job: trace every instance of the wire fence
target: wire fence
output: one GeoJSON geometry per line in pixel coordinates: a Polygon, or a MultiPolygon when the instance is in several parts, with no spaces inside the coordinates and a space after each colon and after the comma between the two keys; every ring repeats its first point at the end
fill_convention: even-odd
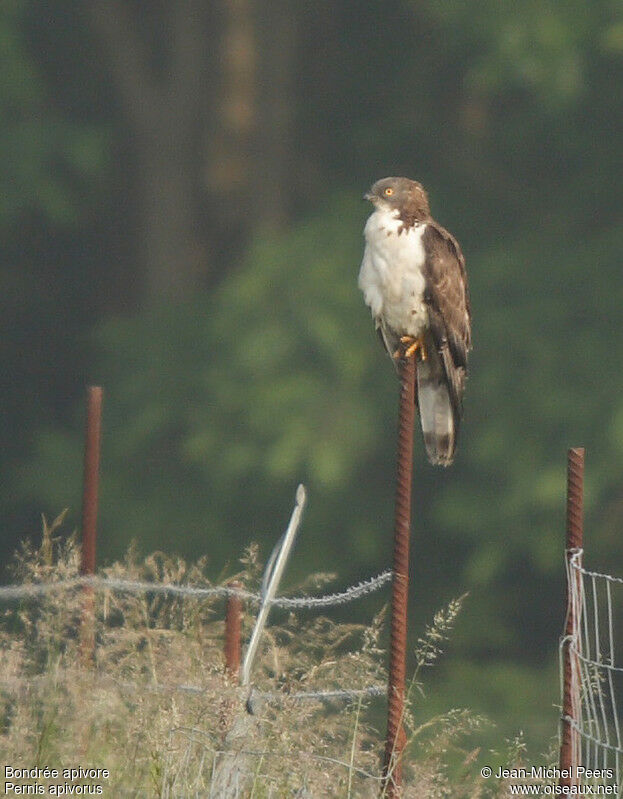
{"type": "MultiPolygon", "coordinates": [[[[356,600],[377,591],[391,580],[392,573],[388,570],[376,576],[357,583],[342,591],[318,596],[278,597],[267,599],[264,595],[225,585],[204,587],[147,581],[139,581],[97,576],[86,576],[54,581],[6,586],[0,586],[0,602],[11,603],[20,601],[37,600],[57,592],[72,591],[87,587],[98,590],[134,594],[156,594],[197,599],[207,599],[237,597],[248,603],[260,605],[265,602],[275,607],[286,609],[320,609],[342,605],[356,600]]],[[[313,700],[327,702],[339,700],[353,701],[360,697],[373,697],[387,694],[385,686],[374,685],[361,689],[353,689],[280,693],[269,693],[253,690],[251,704],[258,699],[275,703],[287,700],[302,701],[313,700]]],[[[201,693],[206,690],[200,686],[181,684],[161,684],[150,687],[154,690],[201,693]]],[[[5,690],[19,689],[36,678],[32,677],[22,681],[14,677],[9,681],[0,681],[0,687],[5,690]]]]}
{"type": "MultiPolygon", "coordinates": [[[[294,682],[275,690],[262,690],[252,683],[242,686],[236,679],[214,680],[214,662],[206,662],[205,680],[193,670],[199,684],[183,681],[184,669],[169,673],[167,668],[147,679],[127,679],[122,668],[110,674],[106,667],[93,669],[90,678],[71,669],[64,675],[56,668],[41,674],[9,669],[0,675],[0,699],[11,697],[11,708],[55,701],[54,696],[65,698],[73,690],[80,691],[79,685],[109,702],[140,702],[143,707],[157,707],[148,696],[165,695],[167,708],[208,708],[221,719],[222,735],[219,740],[211,723],[204,728],[171,726],[171,743],[157,754],[162,760],[162,796],[171,798],[186,795],[239,799],[248,796],[250,786],[261,784],[264,796],[282,796],[284,781],[300,779],[292,770],[295,764],[308,762],[319,773],[313,779],[352,787],[361,796],[376,796],[382,781],[381,772],[375,774],[372,753],[366,751],[364,764],[333,757],[304,747],[292,753],[276,751],[257,731],[257,724],[265,724],[270,706],[278,719],[294,711],[294,715],[314,713],[314,703],[327,706],[349,704],[359,708],[361,703],[387,694],[386,685],[379,684],[371,673],[374,683],[364,686],[307,688],[294,682]],[[291,761],[291,768],[280,770],[266,760],[270,756],[271,761],[282,757],[284,765],[291,761]],[[174,672],[183,677],[179,682],[170,679],[174,672]]],[[[262,590],[257,593],[228,585],[204,586],[122,579],[116,577],[91,575],[0,587],[0,603],[37,603],[53,598],[52,607],[62,615],[66,609],[70,617],[82,604],[79,591],[87,589],[103,594],[114,593],[151,598],[156,596],[202,603],[224,598],[229,602],[233,596],[260,607],[252,614],[257,617],[267,605],[290,610],[314,610],[343,605],[378,591],[392,578],[389,570],[337,592],[315,595],[270,597],[265,590],[271,574],[271,562],[267,566],[262,590]],[[68,593],[75,597],[75,601],[59,601],[68,593]]],[[[295,795],[312,797],[314,789],[295,795]]],[[[304,772],[300,777],[303,787],[308,779],[304,772]]],[[[178,717],[171,711],[171,721],[178,717]]],[[[140,790],[132,796],[143,796],[140,790]]],[[[115,795],[127,795],[123,790],[115,795]]]]}
{"type": "MultiPolygon", "coordinates": [[[[13,602],[21,600],[35,599],[55,592],[73,590],[88,586],[96,589],[137,594],[154,593],[197,598],[211,598],[236,596],[248,603],[261,604],[264,600],[264,595],[225,585],[204,587],[145,581],[139,581],[97,576],[83,576],[64,580],[4,586],[0,586],[0,602],[13,602]]],[[[343,591],[319,596],[279,597],[267,600],[271,606],[287,609],[319,609],[345,604],[374,592],[389,582],[392,576],[391,571],[387,570],[377,575],[353,585],[343,591]]]]}
{"type": "MultiPolygon", "coordinates": [[[[349,701],[386,696],[386,685],[371,685],[360,689],[320,690],[272,692],[261,691],[253,687],[247,702],[254,706],[260,701],[276,705],[294,702],[306,702],[315,701],[325,703],[332,703],[338,701],[349,701]]],[[[0,691],[7,693],[18,694],[37,685],[47,685],[51,682],[47,675],[32,675],[27,677],[13,676],[9,679],[0,680],[0,691]]],[[[163,693],[176,692],[199,695],[207,693],[211,689],[203,686],[188,684],[165,682],[151,684],[140,683],[140,691],[163,693]]],[[[137,683],[110,678],[107,680],[106,675],[99,675],[98,684],[104,686],[108,683],[118,689],[128,691],[137,689],[137,683]]]]}
{"type": "MultiPolygon", "coordinates": [[[[299,526],[306,499],[303,485],[297,489],[295,505],[287,528],[267,562],[258,592],[247,591],[238,583],[212,585],[202,576],[194,583],[132,579],[116,574],[95,574],[81,563],[81,574],[67,573],[67,562],[55,580],[48,569],[21,584],[0,586],[0,605],[18,605],[16,614],[8,614],[7,619],[47,619],[52,626],[44,633],[43,649],[50,641],[56,654],[64,650],[64,635],[75,641],[79,658],[71,656],[64,671],[57,665],[39,674],[40,665],[20,660],[20,643],[16,642],[18,656],[12,658],[12,645],[8,637],[0,681],[0,698],[7,708],[36,708],[63,698],[61,705],[69,707],[68,698],[86,688],[91,696],[105,697],[104,703],[140,704],[153,721],[170,704],[170,720],[179,719],[176,708],[199,709],[217,719],[206,724],[206,729],[171,727],[174,736],[187,735],[187,747],[174,746],[176,757],[166,747],[159,756],[163,758],[162,796],[177,796],[196,783],[191,795],[238,799],[261,777],[270,797],[273,783],[282,782],[288,772],[267,773],[266,751],[252,749],[253,743],[267,746],[259,727],[286,715],[308,719],[317,705],[352,704],[358,717],[361,702],[388,694],[386,686],[379,684],[383,673],[376,666],[366,673],[361,666],[317,680],[296,682],[300,661],[291,679],[286,672],[265,691],[259,686],[274,669],[274,661],[261,678],[252,679],[254,659],[263,636],[271,640],[270,658],[276,657],[275,639],[270,631],[264,632],[271,609],[312,612],[345,605],[382,589],[393,577],[389,569],[339,591],[315,595],[277,596],[277,590],[299,526]],[[214,657],[220,632],[203,634],[189,646],[179,638],[170,638],[170,623],[185,625],[199,609],[202,619],[215,618],[214,600],[225,599],[224,672],[214,657]],[[241,665],[241,620],[243,607],[252,608],[253,628],[241,665]],[[172,608],[190,607],[190,615],[168,616],[172,608]],[[163,629],[150,627],[152,610],[163,622],[163,629]],[[95,614],[95,595],[102,595],[103,614],[95,614]],[[115,632],[120,619],[128,621],[127,634],[115,632]],[[167,696],[163,706],[157,694],[167,696]],[[299,706],[292,715],[292,704],[299,706]],[[134,597],[147,600],[136,603],[134,597]]],[[[350,787],[356,779],[367,783],[374,796],[383,777],[374,773],[372,749],[361,750],[370,771],[354,763],[354,749],[348,762],[305,747],[295,755],[338,768],[335,775],[317,774],[316,779],[333,779],[350,787]]],[[[294,637],[304,636],[303,630],[291,621],[276,624],[277,634],[290,628],[294,637]]],[[[77,699],[78,724],[82,724],[82,699],[77,699]]],[[[271,756],[289,757],[271,748],[271,756]]],[[[88,712],[99,713],[97,702],[88,712]]],[[[336,661],[333,653],[326,665],[336,661]]],[[[318,670],[317,663],[306,677],[318,670]]]]}
{"type": "Polygon", "coordinates": [[[568,617],[572,620],[571,631],[560,640],[561,691],[563,691],[563,667],[566,649],[570,663],[571,679],[569,712],[562,715],[562,720],[571,729],[571,754],[572,778],[577,785],[617,785],[617,796],[623,795],[623,720],[620,714],[623,707],[623,654],[617,633],[623,629],[623,578],[587,570],[583,565],[583,549],[574,549],[569,552],[567,561],[568,617]]]}
{"type": "MultiPolygon", "coordinates": [[[[317,768],[328,765],[335,766],[347,773],[354,774],[365,782],[372,789],[366,795],[376,797],[385,778],[340,759],[317,754],[312,752],[282,753],[271,752],[271,757],[283,760],[284,764],[302,759],[317,768]]],[[[208,753],[211,759],[211,770],[208,799],[217,799],[218,794],[214,793],[214,786],[218,785],[217,772],[219,759],[231,754],[228,750],[212,748],[209,741],[206,741],[202,731],[191,727],[180,727],[170,731],[172,736],[181,736],[190,744],[198,747],[208,753]]],[[[243,781],[245,778],[255,780],[259,777],[266,781],[265,787],[267,799],[276,796],[284,796],[277,784],[277,779],[269,774],[262,774],[256,766],[255,769],[238,769],[234,774],[231,795],[236,798],[245,794],[243,781]]],[[[248,757],[261,764],[267,753],[261,750],[246,748],[240,748],[237,752],[239,756],[248,757]]],[[[313,794],[303,788],[292,795],[313,799],[313,794]]],[[[171,782],[174,791],[167,795],[175,796],[175,778],[171,782]]],[[[384,791],[381,798],[386,796],[384,791]]]]}

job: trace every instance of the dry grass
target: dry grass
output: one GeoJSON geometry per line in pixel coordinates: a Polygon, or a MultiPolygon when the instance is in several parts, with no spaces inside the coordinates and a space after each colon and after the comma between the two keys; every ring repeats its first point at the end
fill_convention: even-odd
{"type": "MultiPolygon", "coordinates": [[[[385,682],[385,652],[380,645],[383,613],[368,626],[335,622],[303,610],[299,615],[275,612],[253,674],[258,691],[274,694],[274,701],[256,701],[254,715],[247,714],[241,689],[227,681],[223,669],[223,600],[97,592],[95,607],[95,663],[85,662],[81,626],[85,597],[84,590],[55,592],[6,610],[0,632],[0,749],[5,763],[17,767],[107,767],[111,777],[98,781],[105,796],[116,797],[368,797],[378,797],[383,734],[373,726],[368,700],[328,705],[319,701],[294,701],[293,692],[359,688],[385,682]],[[201,687],[199,693],[179,689],[188,685],[201,687]]],[[[434,663],[460,609],[460,599],[438,615],[417,645],[418,667],[410,686],[410,706],[404,719],[409,736],[405,797],[480,797],[505,795],[505,785],[479,778],[478,750],[465,745],[484,722],[466,711],[454,710],[421,726],[416,721],[420,670],[434,663]]],[[[45,528],[40,548],[24,545],[15,562],[15,578],[23,584],[63,580],[78,575],[79,553],[74,538],[57,535],[61,519],[45,528]]],[[[208,587],[205,560],[192,564],[158,553],[141,560],[131,548],[124,561],[102,571],[105,575],[208,587]]],[[[262,573],[253,547],[245,555],[237,578],[250,590],[257,590],[262,573]]],[[[308,581],[307,590],[325,585],[328,576],[318,575],[308,581]]],[[[248,636],[254,613],[246,614],[244,635],[248,636]]],[[[520,746],[509,755],[513,764],[520,756],[520,746]]]]}

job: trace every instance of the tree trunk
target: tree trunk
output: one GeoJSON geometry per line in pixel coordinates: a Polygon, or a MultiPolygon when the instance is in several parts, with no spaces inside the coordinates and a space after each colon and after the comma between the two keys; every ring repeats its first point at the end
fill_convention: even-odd
{"type": "Polygon", "coordinates": [[[207,281],[210,268],[207,247],[198,223],[199,212],[197,207],[198,137],[202,108],[201,101],[206,83],[206,36],[203,0],[178,0],[160,19],[168,46],[165,67],[154,67],[155,45],[124,1],[110,0],[105,3],[94,0],[91,5],[93,25],[107,53],[112,75],[136,145],[139,216],[138,239],[143,278],[143,297],[147,303],[183,299],[207,281]]]}
{"type": "Polygon", "coordinates": [[[148,303],[185,298],[201,286],[214,285],[223,273],[223,265],[216,273],[216,263],[234,261],[257,228],[281,228],[291,215],[292,199],[295,194],[293,139],[294,73],[296,5],[287,0],[222,0],[220,25],[208,20],[205,0],[179,0],[155,12],[160,31],[144,24],[127,0],[91,0],[92,22],[106,51],[111,70],[134,139],[137,156],[139,220],[138,240],[144,278],[144,298],[148,303]],[[218,58],[210,65],[210,45],[219,42],[218,58]],[[202,222],[206,209],[211,221],[207,230],[202,222]],[[201,149],[207,155],[204,166],[201,162],[201,149]]]}
{"type": "Polygon", "coordinates": [[[139,212],[140,216],[139,243],[141,258],[145,266],[144,292],[147,303],[165,300],[180,300],[190,296],[207,281],[210,266],[206,246],[197,223],[195,201],[195,185],[192,173],[192,158],[190,153],[185,152],[181,142],[172,141],[165,130],[152,132],[149,143],[143,142],[138,149],[139,212]]]}
{"type": "Polygon", "coordinates": [[[294,130],[293,112],[295,107],[294,88],[294,61],[296,45],[296,5],[287,0],[271,0],[264,8],[263,24],[261,30],[263,58],[261,73],[261,110],[258,135],[258,148],[260,155],[256,162],[256,181],[261,190],[261,201],[256,212],[258,224],[263,227],[273,229],[282,228],[290,216],[296,181],[295,172],[297,166],[293,148],[294,130]]]}

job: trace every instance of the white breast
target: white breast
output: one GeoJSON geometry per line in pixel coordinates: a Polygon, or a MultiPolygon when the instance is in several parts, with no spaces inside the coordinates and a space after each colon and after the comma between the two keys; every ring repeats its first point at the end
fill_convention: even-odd
{"type": "Polygon", "coordinates": [[[380,319],[399,335],[419,335],[428,323],[428,314],[424,299],[425,281],[422,269],[426,258],[422,238],[427,224],[416,225],[399,233],[402,226],[397,211],[376,210],[368,219],[364,231],[366,243],[358,283],[375,319],[380,319]]]}

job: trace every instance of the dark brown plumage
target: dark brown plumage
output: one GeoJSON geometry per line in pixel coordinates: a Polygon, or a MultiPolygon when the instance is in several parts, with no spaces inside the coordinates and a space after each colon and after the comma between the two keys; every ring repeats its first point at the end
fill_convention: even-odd
{"type": "Polygon", "coordinates": [[[468,353],[471,348],[471,311],[464,256],[455,238],[437,223],[431,220],[424,231],[423,238],[426,259],[423,270],[426,282],[425,299],[428,306],[430,333],[435,346],[441,357],[450,386],[452,402],[460,418],[462,414],[462,401],[467,370],[468,353]]]}

